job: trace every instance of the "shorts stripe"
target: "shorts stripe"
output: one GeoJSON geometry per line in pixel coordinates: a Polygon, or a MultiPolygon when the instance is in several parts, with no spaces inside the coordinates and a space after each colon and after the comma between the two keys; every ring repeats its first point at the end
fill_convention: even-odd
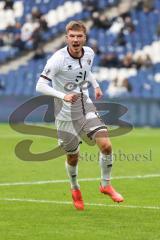
{"type": "Polygon", "coordinates": [[[108,130],[107,129],[107,127],[105,126],[101,126],[95,129],[86,135],[90,138],[91,138],[93,134],[102,129],[108,130]]]}
{"type": "Polygon", "coordinates": [[[69,153],[76,152],[76,151],[81,143],[83,142],[81,140],[78,145],[75,149],[71,150],[68,151],[67,149],[67,153],[69,153]]]}

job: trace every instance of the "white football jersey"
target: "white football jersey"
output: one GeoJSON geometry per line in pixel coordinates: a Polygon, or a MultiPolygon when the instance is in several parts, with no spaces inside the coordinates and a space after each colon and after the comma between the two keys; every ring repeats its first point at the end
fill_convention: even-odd
{"type": "Polygon", "coordinates": [[[88,47],[84,46],[83,49],[83,53],[81,58],[76,58],[70,55],[69,51],[67,46],[54,53],[50,59],[47,62],[46,66],[41,74],[41,78],[47,79],[47,80],[51,81],[53,89],[59,92],[58,96],[54,98],[55,106],[55,118],[59,120],[68,121],[75,120],[80,118],[88,112],[92,103],[91,99],[89,97],[88,89],[91,85],[94,80],[94,87],[99,86],[93,78],[91,71],[91,69],[94,57],[94,53],[92,49],[88,47]],[[73,104],[64,101],[63,99],[65,95],[73,92],[79,94],[78,100],[73,104]]]}

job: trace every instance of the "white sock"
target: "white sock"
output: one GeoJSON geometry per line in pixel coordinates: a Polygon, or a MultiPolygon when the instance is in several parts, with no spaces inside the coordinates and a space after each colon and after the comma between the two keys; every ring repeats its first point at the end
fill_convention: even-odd
{"type": "Polygon", "coordinates": [[[78,172],[78,164],[75,166],[73,166],[69,165],[67,161],[66,160],[65,164],[68,176],[69,176],[71,187],[71,189],[79,189],[80,187],[77,180],[78,172]]]}
{"type": "Polygon", "coordinates": [[[99,163],[100,163],[101,171],[101,185],[104,186],[108,186],[106,185],[110,184],[111,173],[112,165],[112,154],[110,155],[106,155],[100,152],[99,163]]]}

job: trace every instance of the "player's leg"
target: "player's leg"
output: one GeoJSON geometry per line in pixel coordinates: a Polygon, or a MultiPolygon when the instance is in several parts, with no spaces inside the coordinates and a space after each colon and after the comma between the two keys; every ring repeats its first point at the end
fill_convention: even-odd
{"type": "Polygon", "coordinates": [[[109,195],[112,199],[113,201],[117,202],[121,202],[124,200],[122,196],[112,187],[110,182],[112,166],[113,161],[112,154],[112,147],[111,142],[107,135],[107,131],[98,131],[95,135],[95,140],[100,150],[100,155],[99,159],[101,170],[101,180],[100,191],[105,194],[109,195]]]}
{"type": "Polygon", "coordinates": [[[66,153],[67,158],[65,162],[66,170],[69,177],[71,188],[73,202],[75,207],[79,210],[83,210],[84,208],[84,206],[81,193],[80,191],[80,187],[77,180],[78,172],[78,164],[79,150],[79,146],[80,140],[75,131],[74,127],[72,122],[62,121],[56,121],[56,125],[58,134],[58,141],[61,146],[66,153]]]}
{"type": "Polygon", "coordinates": [[[67,159],[65,163],[68,176],[69,176],[71,187],[71,189],[79,189],[80,187],[77,180],[78,172],[78,162],[79,152],[78,152],[74,154],[67,154],[67,159]]]}
{"type": "Polygon", "coordinates": [[[104,131],[98,131],[95,135],[95,141],[99,148],[100,149],[99,162],[101,169],[101,184],[102,186],[106,186],[110,184],[111,175],[112,165],[112,160],[113,162],[112,155],[112,145],[110,140],[107,135],[107,131],[106,130],[104,131]]]}
{"type": "Polygon", "coordinates": [[[107,134],[108,134],[107,128],[100,118],[96,112],[89,112],[86,117],[86,119],[83,130],[86,134],[87,133],[88,138],[90,139],[97,144],[100,150],[100,160],[102,183],[103,186],[107,186],[110,182],[110,178],[112,166],[112,146],[107,134]]]}
{"type": "Polygon", "coordinates": [[[117,193],[111,185],[110,180],[111,176],[112,164],[113,160],[112,153],[112,145],[110,140],[108,136],[108,132],[106,127],[102,120],[98,117],[97,113],[91,112],[88,113],[88,118],[85,123],[83,130],[86,132],[88,137],[96,142],[100,150],[99,163],[100,163],[101,173],[101,180],[100,191],[105,194],[108,194],[114,201],[119,202],[123,201],[123,197],[118,193],[117,193]]]}
{"type": "Polygon", "coordinates": [[[80,192],[80,187],[77,180],[78,172],[78,160],[79,152],[78,152],[74,154],[67,154],[67,158],[66,165],[67,172],[70,180],[72,196],[73,201],[75,208],[79,210],[83,210],[84,208],[84,203],[82,197],[81,190],[80,192]]]}

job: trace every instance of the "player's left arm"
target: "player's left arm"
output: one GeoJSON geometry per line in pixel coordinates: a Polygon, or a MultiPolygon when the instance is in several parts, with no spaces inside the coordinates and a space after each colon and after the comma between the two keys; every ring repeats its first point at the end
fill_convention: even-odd
{"type": "Polygon", "coordinates": [[[89,83],[90,81],[94,89],[95,97],[96,100],[100,99],[103,95],[103,94],[97,81],[95,77],[91,71],[90,70],[88,77],[89,83]]]}

